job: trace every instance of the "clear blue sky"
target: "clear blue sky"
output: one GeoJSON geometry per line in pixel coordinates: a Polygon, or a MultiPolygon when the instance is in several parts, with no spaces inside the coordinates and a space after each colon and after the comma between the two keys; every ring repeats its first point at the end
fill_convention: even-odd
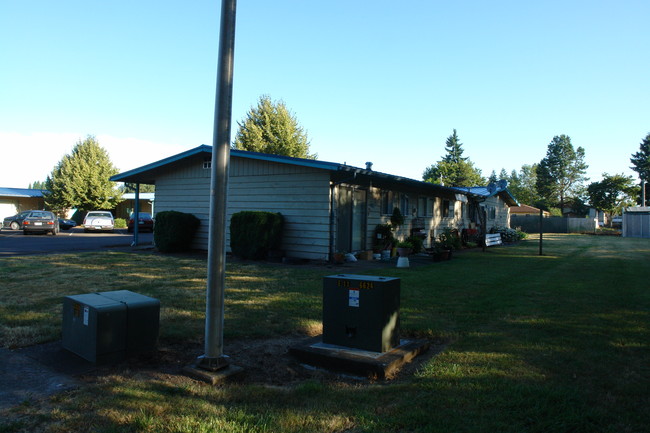
{"type": "MultiPolygon", "coordinates": [[[[575,146],[585,147],[591,181],[599,180],[602,172],[632,174],[629,159],[650,129],[650,33],[647,26],[650,1],[443,1],[239,0],[237,12],[233,130],[262,94],[283,100],[309,134],[312,150],[320,159],[360,166],[371,160],[378,171],[420,179],[425,168],[442,158],[445,140],[456,128],[466,154],[486,176],[505,167],[507,171],[541,161],[553,136],[567,133],[575,146]]],[[[212,141],[220,1],[18,1],[0,0],[0,187],[26,187],[29,182],[43,180],[79,138],[95,134],[121,172],[212,141]]]]}

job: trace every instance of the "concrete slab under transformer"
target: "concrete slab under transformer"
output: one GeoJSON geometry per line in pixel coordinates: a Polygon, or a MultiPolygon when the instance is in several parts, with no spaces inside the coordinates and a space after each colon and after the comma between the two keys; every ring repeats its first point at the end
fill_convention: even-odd
{"type": "Polygon", "coordinates": [[[388,351],[382,353],[323,343],[321,335],[289,348],[289,353],[297,359],[306,364],[324,368],[328,370],[381,379],[389,378],[398,371],[401,367],[429,349],[430,343],[425,340],[400,340],[400,344],[388,351]]]}

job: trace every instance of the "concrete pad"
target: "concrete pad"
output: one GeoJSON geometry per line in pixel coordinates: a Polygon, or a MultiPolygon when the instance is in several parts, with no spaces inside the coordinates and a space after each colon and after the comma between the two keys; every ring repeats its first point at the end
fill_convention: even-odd
{"type": "Polygon", "coordinates": [[[390,377],[394,374],[404,365],[420,354],[428,350],[430,343],[425,340],[401,340],[399,345],[384,353],[374,352],[323,343],[321,335],[289,348],[289,353],[297,359],[304,363],[335,371],[382,379],[390,377]]]}
{"type": "Polygon", "coordinates": [[[242,368],[231,364],[217,371],[211,371],[200,368],[195,364],[188,366],[183,369],[184,373],[193,378],[207,383],[212,385],[216,385],[228,381],[236,379],[245,370],[242,368]]]}

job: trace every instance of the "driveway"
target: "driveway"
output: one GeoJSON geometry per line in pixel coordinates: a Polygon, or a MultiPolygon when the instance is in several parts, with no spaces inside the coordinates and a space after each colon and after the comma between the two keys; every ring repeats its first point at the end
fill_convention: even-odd
{"type": "MultiPolygon", "coordinates": [[[[0,231],[0,257],[6,257],[10,256],[79,251],[84,250],[88,251],[131,246],[134,238],[133,234],[127,233],[126,229],[118,229],[111,233],[84,233],[82,228],[74,228],[67,231],[62,231],[56,236],[45,234],[32,234],[25,236],[22,231],[4,230],[0,231]]],[[[138,245],[142,246],[151,245],[153,241],[153,233],[140,233],[138,245]]]]}

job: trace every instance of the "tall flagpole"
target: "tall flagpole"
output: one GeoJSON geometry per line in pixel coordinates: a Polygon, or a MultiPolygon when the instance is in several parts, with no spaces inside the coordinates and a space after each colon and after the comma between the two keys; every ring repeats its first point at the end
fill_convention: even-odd
{"type": "Polygon", "coordinates": [[[207,275],[205,336],[205,354],[198,359],[197,367],[211,371],[219,370],[229,365],[228,357],[223,352],[224,296],[225,288],[226,210],[230,148],[232,100],[236,0],[222,0],[220,33],[213,138],[210,192],[210,206],[207,275]]]}

